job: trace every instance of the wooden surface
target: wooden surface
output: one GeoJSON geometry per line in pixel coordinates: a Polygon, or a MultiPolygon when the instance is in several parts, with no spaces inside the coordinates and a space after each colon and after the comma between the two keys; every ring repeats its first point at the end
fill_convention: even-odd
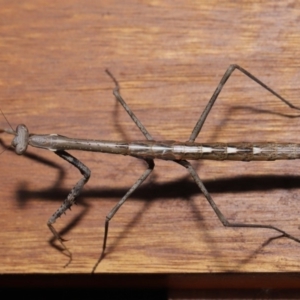
{"type": "MultiPolygon", "coordinates": [[[[67,136],[114,140],[144,139],[141,134],[112,96],[113,83],[104,71],[108,67],[120,83],[123,97],[155,139],[187,140],[198,118],[228,66],[233,63],[241,65],[296,105],[300,106],[299,93],[300,66],[298,62],[300,35],[299,27],[300,7],[297,1],[276,2],[272,1],[207,2],[189,1],[126,1],[126,5],[119,1],[37,1],[1,1],[0,52],[0,106],[13,127],[24,122],[33,133],[56,133],[67,136]]],[[[263,245],[277,233],[271,230],[223,228],[202,194],[183,168],[171,162],[156,161],[156,167],[151,177],[126,203],[111,222],[106,255],[96,271],[100,273],[163,273],[172,274],[193,273],[197,274],[238,272],[253,273],[299,272],[300,268],[300,245],[287,239],[280,239],[263,245]]],[[[29,148],[25,156],[17,156],[13,151],[5,151],[0,157],[1,169],[0,180],[1,200],[0,221],[0,273],[90,273],[100,254],[105,216],[142,173],[145,168],[143,163],[133,158],[93,153],[71,152],[92,170],[92,177],[84,189],[76,206],[56,223],[73,255],[73,262],[66,268],[67,257],[51,245],[52,237],[46,225],[48,219],[61,203],[80,176],[77,170],[51,153],[43,150],[29,148]]],[[[300,181],[298,161],[264,162],[224,162],[202,161],[193,163],[220,208],[230,221],[269,224],[277,226],[300,238],[300,181]]],[[[300,142],[297,132],[300,124],[299,112],[291,110],[236,70],[221,94],[197,140],[198,142],[261,141],[300,142]]],[[[1,135],[2,143],[10,145],[11,136],[1,135]]],[[[8,127],[2,116],[0,126],[8,127]]]]}

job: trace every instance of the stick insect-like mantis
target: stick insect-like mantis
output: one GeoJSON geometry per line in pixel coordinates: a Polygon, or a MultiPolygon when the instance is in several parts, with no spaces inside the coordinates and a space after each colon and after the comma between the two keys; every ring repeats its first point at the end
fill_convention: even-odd
{"type": "Polygon", "coordinates": [[[186,168],[202,192],[224,227],[262,228],[274,230],[281,234],[277,238],[285,237],[300,243],[300,239],[275,226],[258,224],[236,223],[229,222],[217,206],[195,170],[187,160],[211,159],[209,160],[266,161],[296,159],[300,159],[300,144],[290,143],[268,143],[262,142],[254,143],[195,143],[196,139],[224,85],[235,69],[240,71],[267,90],[291,108],[300,110],[300,108],[290,103],[246,70],[237,65],[230,65],[226,71],[212,96],[197,122],[187,142],[165,141],[156,141],[131,110],[120,94],[118,82],[107,69],[107,73],[115,83],[113,94],[145,137],[146,141],[114,141],[70,138],[55,134],[40,135],[30,134],[26,126],[20,123],[16,128],[0,129],[0,133],[3,132],[14,135],[11,144],[17,154],[22,155],[29,145],[35,147],[51,151],[77,168],[83,177],[78,181],[60,207],[48,220],[47,225],[55,237],[59,241],[69,257],[68,265],[72,259],[72,255],[65,243],[53,225],[57,219],[69,209],[75,202],[83,187],[90,178],[91,172],[88,167],[65,150],[76,150],[128,155],[144,160],[149,166],[123,197],[106,216],[104,235],[101,254],[93,270],[94,271],[103,258],[107,243],[109,224],[115,214],[129,197],[146,179],[154,169],[154,159],[159,159],[172,161],[186,168]]]}

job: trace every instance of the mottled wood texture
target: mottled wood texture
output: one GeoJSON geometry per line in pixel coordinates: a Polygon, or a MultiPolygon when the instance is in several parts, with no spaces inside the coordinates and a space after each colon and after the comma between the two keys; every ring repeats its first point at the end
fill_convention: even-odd
{"type": "MultiPolygon", "coordinates": [[[[1,1],[0,52],[0,106],[13,127],[24,122],[33,133],[54,133],[74,137],[120,140],[144,139],[141,134],[112,96],[113,83],[103,70],[108,67],[120,83],[122,95],[155,139],[186,141],[203,109],[228,66],[233,63],[239,64],[295,104],[299,106],[300,56],[299,5],[297,1],[143,1],[34,1],[1,1]]],[[[287,239],[279,239],[267,244],[268,239],[277,235],[272,230],[223,228],[202,194],[183,168],[171,162],[157,161],[154,173],[120,210],[111,223],[108,241],[107,254],[96,271],[103,273],[158,273],[179,274],[189,272],[198,274],[235,272],[254,273],[298,272],[300,268],[300,245],[287,239]]],[[[77,170],[50,152],[29,148],[27,155],[19,156],[9,150],[1,154],[0,273],[90,273],[100,253],[105,216],[142,173],[146,166],[137,159],[106,154],[71,152],[92,170],[92,176],[75,207],[54,225],[61,232],[73,254],[73,262],[66,268],[62,268],[68,259],[56,248],[50,245],[52,235],[45,223],[58,207],[80,176],[77,170]]],[[[273,224],[300,238],[300,178],[298,161],[256,162],[226,162],[202,161],[193,163],[220,208],[230,221],[273,224]]],[[[290,109],[236,70],[219,98],[196,142],[300,142],[297,132],[300,125],[299,113],[290,109]]],[[[2,135],[1,139],[7,146],[10,142],[10,136],[2,135]]],[[[0,118],[0,127],[7,127],[4,118],[0,118]]]]}

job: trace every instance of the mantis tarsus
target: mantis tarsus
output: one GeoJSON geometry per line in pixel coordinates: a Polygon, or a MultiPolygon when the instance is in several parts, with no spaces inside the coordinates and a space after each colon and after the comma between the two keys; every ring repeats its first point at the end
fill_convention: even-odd
{"type": "Polygon", "coordinates": [[[69,257],[69,265],[73,256],[52,224],[75,203],[76,198],[89,179],[91,172],[88,167],[65,150],[77,150],[129,155],[146,161],[148,167],[140,177],[117,204],[113,208],[106,217],[102,251],[98,261],[94,267],[93,273],[104,256],[108,235],[109,223],[115,214],[132,193],[141,185],[154,169],[154,159],[170,160],[186,168],[202,192],[223,225],[227,227],[244,227],[273,229],[281,234],[277,238],[285,237],[300,243],[299,239],[272,225],[233,223],[229,222],[219,209],[209,193],[195,170],[187,160],[209,159],[214,160],[232,160],[245,161],[258,160],[263,161],[285,159],[300,159],[300,144],[284,143],[213,143],[209,144],[201,143],[194,143],[209,113],[224,85],[235,69],[240,71],[274,95],[291,108],[300,110],[300,108],[293,105],[243,68],[237,65],[230,65],[225,73],[195,126],[187,142],[165,141],[155,141],[147,130],[127,105],[119,92],[119,84],[112,74],[107,69],[106,71],[115,84],[113,94],[145,137],[146,141],[134,141],[130,142],[122,141],[110,141],[70,138],[55,134],[42,135],[30,134],[25,125],[18,125],[16,129],[0,129],[0,131],[15,135],[11,143],[16,153],[20,155],[26,151],[28,145],[52,151],[57,155],[76,167],[83,177],[78,181],[60,207],[50,218],[47,223],[48,227],[67,253],[69,257]]]}

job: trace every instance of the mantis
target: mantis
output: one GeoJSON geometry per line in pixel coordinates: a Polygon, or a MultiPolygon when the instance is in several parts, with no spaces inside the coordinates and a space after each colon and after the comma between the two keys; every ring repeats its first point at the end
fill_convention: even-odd
{"type": "Polygon", "coordinates": [[[223,226],[228,227],[261,228],[273,230],[280,233],[279,237],[285,237],[300,243],[300,239],[272,225],[241,223],[233,223],[228,221],[218,207],[195,170],[188,160],[211,159],[209,160],[266,161],[296,159],[300,159],[300,144],[290,143],[267,143],[263,142],[243,143],[196,143],[195,141],[205,122],[222,89],[234,70],[238,70],[263,87],[292,109],[300,110],[300,108],[292,104],[246,70],[238,65],[230,65],[223,76],[216,89],[197,122],[187,142],[165,141],[156,141],[147,130],[126,103],[120,94],[120,87],[114,76],[107,69],[106,71],[115,84],[113,94],[145,137],[145,141],[117,141],[71,138],[55,134],[30,134],[28,128],[22,124],[18,125],[16,129],[10,128],[0,129],[0,133],[6,133],[14,136],[11,144],[18,156],[24,154],[29,146],[51,151],[78,169],[82,176],[72,189],[56,212],[49,218],[47,225],[54,236],[59,242],[69,257],[68,265],[72,259],[72,254],[65,244],[65,240],[61,237],[53,225],[59,217],[72,207],[84,186],[88,181],[91,175],[90,169],[75,157],[66,151],[73,150],[88,151],[132,156],[144,160],[147,164],[147,168],[127,192],[111,210],[106,217],[104,234],[101,254],[93,269],[93,273],[104,256],[107,242],[110,221],[133,192],[146,180],[153,170],[155,165],[154,160],[159,159],[172,161],[184,167],[189,173],[207,200],[223,226]]]}

